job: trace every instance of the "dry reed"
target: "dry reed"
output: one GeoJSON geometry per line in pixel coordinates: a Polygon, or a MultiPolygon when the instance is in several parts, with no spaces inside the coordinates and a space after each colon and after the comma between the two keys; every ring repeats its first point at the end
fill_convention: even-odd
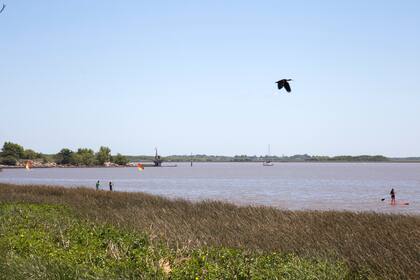
{"type": "Polygon", "coordinates": [[[0,183],[0,202],[21,202],[63,204],[72,208],[79,216],[102,223],[108,223],[131,230],[146,232],[153,238],[166,242],[173,248],[185,249],[208,246],[244,248],[248,250],[290,252],[306,257],[344,260],[356,274],[365,271],[383,279],[420,279],[420,216],[415,216],[373,213],[363,213],[328,211],[286,211],[268,207],[241,207],[226,203],[214,201],[206,201],[195,203],[182,200],[173,200],[141,193],[132,193],[97,191],[84,188],[69,188],[45,186],[19,186],[0,183]]]}

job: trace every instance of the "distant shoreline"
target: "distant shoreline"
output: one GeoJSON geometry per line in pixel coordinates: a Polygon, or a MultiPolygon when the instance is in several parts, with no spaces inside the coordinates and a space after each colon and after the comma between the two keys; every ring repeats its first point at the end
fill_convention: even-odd
{"type": "Polygon", "coordinates": [[[122,167],[129,166],[136,167],[139,162],[145,167],[152,167],[160,166],[164,163],[169,164],[185,162],[190,163],[207,163],[211,162],[218,163],[261,163],[265,162],[280,163],[356,163],[384,162],[391,163],[420,163],[420,156],[400,157],[389,157],[382,155],[372,155],[362,154],[353,156],[351,155],[340,155],[332,156],[318,155],[300,154],[276,156],[269,153],[265,155],[249,155],[243,154],[231,156],[221,155],[193,154],[188,155],[184,154],[163,156],[159,155],[156,148],[154,156],[146,155],[123,155],[119,153],[112,155],[109,147],[101,146],[97,152],[89,148],[78,148],[76,152],[65,147],[55,154],[46,154],[27,149],[18,144],[10,142],[4,142],[3,147],[0,153],[0,168],[55,168],[114,167],[122,167]]]}
{"type": "MultiPolygon", "coordinates": [[[[272,163],[277,164],[291,163],[312,164],[327,164],[336,163],[338,164],[355,163],[365,164],[370,163],[383,163],[390,164],[407,163],[420,164],[420,161],[411,161],[409,160],[405,161],[393,160],[395,161],[389,160],[391,161],[272,161],[272,163]]],[[[131,162],[129,165],[111,166],[96,165],[92,166],[85,166],[69,165],[63,166],[59,165],[53,166],[47,164],[44,166],[34,166],[30,169],[37,169],[58,168],[62,169],[71,168],[105,168],[103,169],[112,168],[135,168],[137,163],[138,162],[131,162]]],[[[208,164],[216,163],[248,164],[261,164],[264,162],[250,161],[196,161],[198,162],[193,161],[193,164],[199,164],[210,163],[208,164]]],[[[0,169],[25,169],[25,166],[14,166],[0,165],[0,169]]],[[[187,164],[191,162],[187,161],[168,161],[166,162],[172,164],[176,163],[180,163],[187,164]]],[[[159,167],[148,163],[144,163],[144,168],[155,167],[159,167]]],[[[167,166],[163,165],[162,168],[169,167],[175,167],[173,166],[167,166]]]]}

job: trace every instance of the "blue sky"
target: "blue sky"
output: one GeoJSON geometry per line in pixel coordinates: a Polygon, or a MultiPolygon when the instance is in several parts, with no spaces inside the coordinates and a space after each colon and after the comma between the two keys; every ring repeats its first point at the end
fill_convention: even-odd
{"type": "Polygon", "coordinates": [[[234,155],[239,154],[265,154],[269,142],[273,153],[278,155],[304,153],[323,155],[353,154],[384,154],[390,156],[420,156],[420,2],[416,1],[90,1],[35,1],[3,0],[7,7],[0,17],[0,142],[13,141],[35,150],[52,153],[63,148],[110,146],[113,151],[128,154],[152,154],[156,145],[164,155],[198,153],[234,155]],[[293,78],[291,94],[277,93],[275,82],[281,78],[293,78]]]}

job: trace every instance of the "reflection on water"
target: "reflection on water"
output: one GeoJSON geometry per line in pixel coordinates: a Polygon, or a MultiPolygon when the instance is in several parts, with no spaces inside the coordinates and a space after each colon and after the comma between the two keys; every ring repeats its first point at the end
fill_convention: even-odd
{"type": "Polygon", "coordinates": [[[240,204],[266,205],[295,210],[301,209],[371,211],[420,214],[420,164],[412,163],[277,163],[271,167],[264,167],[258,163],[195,163],[192,168],[186,163],[174,168],[147,168],[142,173],[135,168],[101,168],[35,169],[28,171],[22,169],[16,170],[7,169],[0,173],[0,182],[24,184],[40,184],[61,185],[70,187],[79,186],[86,186],[94,189],[97,180],[101,180],[102,188],[107,189],[108,181],[112,180],[116,191],[145,192],[166,196],[195,200],[210,199],[224,200],[240,204]],[[411,202],[409,206],[390,206],[386,201],[381,203],[381,198],[388,198],[391,187],[397,190],[397,199],[411,202]]]}

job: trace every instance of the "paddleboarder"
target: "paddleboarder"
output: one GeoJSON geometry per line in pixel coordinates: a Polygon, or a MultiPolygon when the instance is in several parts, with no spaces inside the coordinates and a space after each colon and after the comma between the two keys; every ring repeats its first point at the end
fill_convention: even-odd
{"type": "Polygon", "coordinates": [[[396,204],[395,195],[396,193],[393,187],[390,192],[391,200],[391,205],[395,205],[396,204]]]}

